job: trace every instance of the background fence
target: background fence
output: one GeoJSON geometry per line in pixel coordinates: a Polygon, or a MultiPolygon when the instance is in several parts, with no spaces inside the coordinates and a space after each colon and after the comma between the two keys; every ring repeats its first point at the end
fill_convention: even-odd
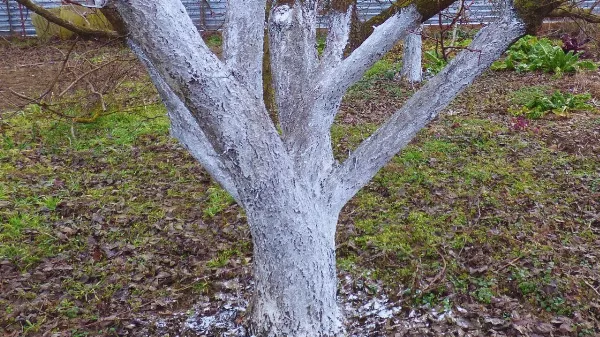
{"type": "MultiPolygon", "coordinates": [[[[200,30],[209,31],[221,29],[224,23],[224,16],[226,9],[226,0],[182,0],[193,21],[200,30]]],[[[13,0],[0,0],[0,35],[9,35],[32,36],[36,34],[31,22],[31,12],[13,0]]],[[[474,24],[491,22],[496,16],[496,11],[489,0],[466,0],[465,19],[474,24]]],[[[390,6],[390,0],[358,0],[359,17],[363,20],[371,18],[390,6]]],[[[446,10],[442,18],[443,23],[448,23],[459,8],[460,0],[455,5],[446,10]]],[[[61,0],[36,0],[37,3],[47,8],[53,8],[61,5],[61,0]]],[[[426,24],[439,24],[439,17],[434,17],[426,24]]],[[[321,28],[326,28],[325,21],[321,16],[319,23],[321,28]]],[[[584,5],[590,6],[595,0],[583,1],[584,5]]]]}

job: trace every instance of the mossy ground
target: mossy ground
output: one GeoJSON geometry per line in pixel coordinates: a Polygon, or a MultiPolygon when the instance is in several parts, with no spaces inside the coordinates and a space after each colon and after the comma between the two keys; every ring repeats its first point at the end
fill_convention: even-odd
{"type": "MultiPolygon", "coordinates": [[[[495,329],[497,322],[487,323],[483,317],[498,317],[507,324],[528,317],[556,328],[550,332],[571,336],[600,334],[600,256],[600,115],[592,111],[575,113],[568,118],[546,118],[521,125],[506,112],[514,90],[536,84],[580,93],[582,81],[594,82],[598,74],[583,74],[559,79],[541,74],[488,73],[424,130],[347,205],[341,215],[338,232],[338,266],[340,271],[371,282],[382,282],[388,296],[410,308],[439,307],[449,309],[466,308],[487,329],[495,329]],[[569,319],[568,331],[560,331],[556,319],[569,319]]],[[[160,103],[122,113],[116,112],[85,125],[50,119],[36,108],[0,115],[0,331],[13,336],[37,336],[55,333],[74,336],[120,335],[133,333],[137,317],[151,314],[164,317],[190,309],[194,303],[218,296],[217,281],[247,276],[252,248],[243,212],[168,134],[168,120],[160,103]]],[[[340,160],[416,89],[394,82],[392,74],[399,64],[394,52],[378,63],[348,94],[333,132],[336,155],[340,160]]],[[[145,87],[146,77],[139,77],[129,86],[131,95],[145,87]]],[[[503,330],[509,335],[520,336],[513,326],[503,330]]],[[[593,86],[586,90],[600,100],[593,86]]]]}

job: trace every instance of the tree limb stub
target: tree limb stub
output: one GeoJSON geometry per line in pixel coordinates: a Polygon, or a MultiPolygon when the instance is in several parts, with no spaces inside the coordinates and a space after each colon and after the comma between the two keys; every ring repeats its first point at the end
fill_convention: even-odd
{"type": "Polygon", "coordinates": [[[570,0],[514,0],[514,6],[519,16],[527,24],[527,34],[535,34],[543,22],[546,17],[556,9],[567,3],[570,0]]]}
{"type": "Polygon", "coordinates": [[[20,4],[24,6],[50,22],[67,29],[83,37],[105,38],[110,39],[118,39],[124,37],[115,31],[113,31],[92,29],[76,25],[69,21],[59,17],[50,11],[30,0],[15,0],[20,4]]]}

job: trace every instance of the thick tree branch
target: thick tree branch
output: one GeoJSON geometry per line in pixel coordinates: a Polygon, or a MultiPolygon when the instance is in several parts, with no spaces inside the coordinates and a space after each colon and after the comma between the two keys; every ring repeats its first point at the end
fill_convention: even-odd
{"type": "MultiPolygon", "coordinates": [[[[348,88],[362,77],[365,71],[367,70],[386,53],[400,40],[404,38],[410,32],[418,29],[422,18],[414,4],[404,8],[388,19],[382,24],[375,28],[374,32],[364,41],[360,47],[355,50],[335,68],[331,69],[323,75],[322,80],[318,86],[320,93],[319,101],[325,102],[340,99],[348,88]]],[[[331,121],[337,112],[336,110],[332,115],[324,116],[331,121]]],[[[323,116],[315,116],[315,118],[322,118],[323,116]]]]}
{"type": "Polygon", "coordinates": [[[114,31],[98,30],[76,25],[69,21],[59,17],[50,11],[30,0],[15,0],[19,3],[42,17],[50,22],[67,29],[83,37],[90,37],[115,39],[124,37],[114,31]]]}
{"type": "Polygon", "coordinates": [[[258,1],[254,0],[230,0],[228,3],[224,33],[224,54],[226,63],[240,81],[248,86],[248,90],[253,93],[258,97],[263,97],[262,74],[263,48],[265,12],[266,1],[262,0],[258,1]]]}
{"type": "Polygon", "coordinates": [[[297,172],[302,172],[310,179],[306,180],[311,184],[319,185],[330,173],[334,163],[333,152],[331,146],[330,129],[344,94],[351,85],[362,77],[363,73],[379,59],[386,52],[411,29],[417,26],[420,21],[414,6],[409,6],[392,17],[376,29],[375,33],[358,49],[336,67],[324,69],[317,78],[322,80],[310,91],[310,101],[303,102],[306,111],[302,113],[288,133],[286,145],[289,153],[293,156],[297,172]]]}
{"type": "Polygon", "coordinates": [[[185,8],[179,0],[155,0],[151,2],[143,0],[116,1],[116,7],[126,23],[130,37],[141,49],[167,84],[185,105],[212,146],[218,154],[236,186],[242,186],[246,188],[238,190],[240,202],[249,211],[258,205],[271,202],[293,184],[293,169],[278,133],[268,116],[261,97],[256,97],[232,75],[227,66],[214,55],[202,40],[191,20],[185,13],[185,8]]]}
{"type": "Polygon", "coordinates": [[[415,6],[421,17],[421,22],[424,22],[448,7],[453,4],[457,0],[397,0],[390,7],[368,20],[362,23],[357,22],[353,26],[349,47],[350,51],[359,47],[373,32],[375,27],[380,25],[394,15],[401,9],[411,5],[415,6]]]}
{"type": "Polygon", "coordinates": [[[596,14],[591,10],[573,6],[563,6],[558,8],[551,12],[548,16],[554,18],[568,18],[577,19],[592,23],[600,23],[600,15],[596,14]]]}
{"type": "Polygon", "coordinates": [[[508,10],[502,20],[483,28],[477,35],[468,50],[463,51],[439,74],[420,90],[380,128],[360,145],[348,158],[345,162],[334,170],[326,187],[332,190],[333,202],[342,205],[348,200],[363,186],[399,151],[408,144],[418,131],[428,123],[479,75],[491,65],[512,43],[526,32],[526,25],[517,15],[514,10],[508,10]]]}
{"type": "Polygon", "coordinates": [[[326,41],[326,46],[321,57],[321,69],[328,69],[335,66],[341,61],[343,54],[348,42],[352,17],[353,6],[356,6],[352,1],[342,0],[332,0],[331,8],[327,15],[328,21],[328,33],[326,41]]]}
{"type": "Polygon", "coordinates": [[[269,17],[269,41],[272,73],[280,124],[284,140],[288,143],[288,135],[300,125],[307,114],[302,107],[306,106],[306,102],[311,100],[309,93],[314,82],[314,75],[318,61],[317,52],[315,47],[316,39],[316,22],[317,16],[316,1],[303,1],[276,3],[271,10],[269,17]]]}
{"type": "Polygon", "coordinates": [[[161,78],[159,73],[148,58],[138,46],[133,41],[128,41],[131,49],[138,57],[146,67],[153,82],[162,100],[166,107],[171,123],[171,134],[183,144],[193,156],[220,185],[240,204],[240,199],[238,191],[229,173],[224,166],[219,155],[214,149],[212,145],[190,112],[165,81],[161,78]]]}

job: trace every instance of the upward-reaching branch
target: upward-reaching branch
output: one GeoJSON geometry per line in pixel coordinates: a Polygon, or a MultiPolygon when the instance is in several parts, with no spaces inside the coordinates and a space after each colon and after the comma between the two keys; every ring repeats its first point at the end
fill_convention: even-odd
{"type": "Polygon", "coordinates": [[[403,8],[411,4],[416,7],[422,18],[422,23],[453,4],[457,0],[396,0],[391,6],[377,15],[362,23],[358,23],[354,24],[351,34],[349,49],[353,50],[357,48],[373,33],[375,27],[380,25],[398,12],[398,9],[403,8]]]}
{"type": "Polygon", "coordinates": [[[335,115],[339,109],[340,103],[343,95],[349,86],[361,77],[364,72],[412,28],[418,24],[419,16],[414,6],[408,6],[383,24],[376,31],[361,47],[341,63],[337,62],[341,55],[346,37],[343,31],[330,33],[329,40],[335,42],[324,56],[321,71],[309,81],[309,87],[302,88],[299,108],[293,112],[297,114],[286,137],[286,146],[294,161],[297,172],[302,172],[308,177],[307,182],[313,186],[320,186],[333,167],[334,161],[331,145],[330,130],[335,115]],[[327,69],[327,62],[333,64],[340,63],[327,69]]]}
{"type": "Polygon", "coordinates": [[[399,151],[410,142],[417,132],[429,122],[478,76],[494,62],[516,39],[525,34],[527,27],[514,10],[510,8],[505,14],[501,20],[482,29],[474,39],[469,49],[462,51],[446,68],[419,91],[381,127],[371,136],[364,141],[346,160],[343,164],[334,170],[327,185],[332,191],[333,200],[342,205],[348,200],[363,186],[399,151]]]}
{"type": "Polygon", "coordinates": [[[265,11],[266,1],[262,0],[230,0],[228,3],[224,33],[224,55],[226,63],[237,78],[248,86],[248,90],[257,96],[262,98],[263,94],[262,75],[263,48],[265,11]]]}
{"type": "Polygon", "coordinates": [[[231,176],[225,168],[220,156],[214,149],[212,145],[190,112],[185,105],[162,78],[155,67],[141,49],[134,43],[130,41],[129,45],[132,50],[139,58],[146,67],[153,82],[161,98],[167,109],[168,114],[171,121],[171,134],[183,144],[193,156],[225,190],[227,190],[238,203],[240,202],[239,194],[231,176]]]}
{"type": "MultiPolygon", "coordinates": [[[[409,5],[396,13],[379,26],[375,28],[374,32],[356,49],[344,60],[337,66],[325,73],[318,87],[321,95],[320,100],[327,101],[340,99],[349,87],[363,76],[364,72],[369,68],[395,45],[398,41],[402,39],[410,32],[418,28],[422,19],[422,17],[415,5],[409,5]]],[[[329,111],[327,116],[318,116],[332,120],[337,111],[329,111]]]]}
{"type": "Polygon", "coordinates": [[[326,42],[326,46],[321,57],[321,69],[325,70],[335,66],[341,61],[345,49],[348,42],[353,8],[357,4],[353,1],[349,0],[331,0],[328,13],[327,12],[328,24],[328,32],[326,42]]]}
{"type": "Polygon", "coordinates": [[[269,18],[269,39],[272,73],[276,96],[277,109],[284,140],[288,143],[288,136],[300,125],[306,114],[303,108],[306,102],[311,99],[308,94],[313,83],[317,63],[316,38],[316,25],[317,15],[316,0],[299,0],[297,1],[278,1],[273,5],[269,18]]]}
{"type": "Polygon", "coordinates": [[[257,97],[247,90],[247,86],[237,80],[231,73],[227,66],[216,57],[204,43],[188,15],[180,15],[186,11],[180,0],[127,0],[114,3],[126,23],[130,38],[145,52],[157,72],[185,105],[220,158],[236,186],[242,186],[246,188],[238,190],[240,202],[248,210],[258,203],[271,201],[271,197],[277,198],[279,192],[292,185],[292,166],[279,136],[266,111],[261,97],[257,97]]]}

